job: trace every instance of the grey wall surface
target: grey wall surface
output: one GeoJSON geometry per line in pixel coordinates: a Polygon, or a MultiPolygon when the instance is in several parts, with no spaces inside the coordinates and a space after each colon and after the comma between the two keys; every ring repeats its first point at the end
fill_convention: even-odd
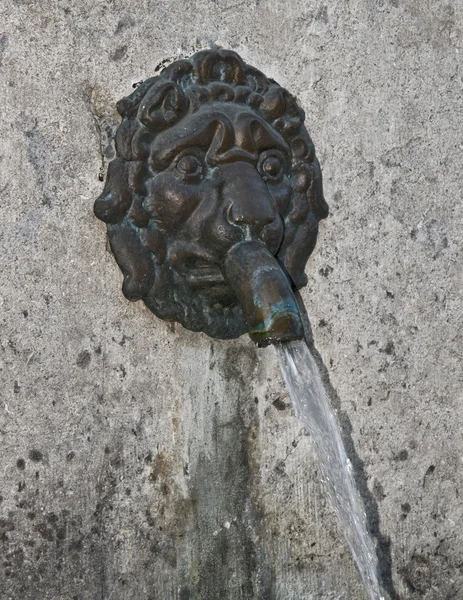
{"type": "Polygon", "coordinates": [[[114,102],[131,91],[133,83],[152,75],[161,62],[214,44],[229,48],[295,93],[304,109],[322,166],[331,216],[321,224],[319,244],[308,265],[309,284],[302,293],[312,325],[314,339],[367,509],[389,595],[397,599],[446,600],[463,598],[462,231],[462,2],[421,0],[355,0],[331,2],[256,0],[174,1],[122,0],[3,0],[0,19],[1,123],[0,177],[1,209],[0,598],[6,600],[233,600],[257,598],[267,600],[366,599],[355,567],[322,489],[310,442],[293,416],[272,349],[256,350],[247,338],[222,343],[157,320],[141,303],[130,304],[121,295],[121,274],[106,247],[104,227],[91,210],[113,150],[109,140],[118,122],[114,102]]]}

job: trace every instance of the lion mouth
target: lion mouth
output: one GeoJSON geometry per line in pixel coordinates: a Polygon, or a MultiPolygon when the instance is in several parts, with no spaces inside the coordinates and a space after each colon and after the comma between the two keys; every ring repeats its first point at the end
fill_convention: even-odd
{"type": "Polygon", "coordinates": [[[220,268],[215,264],[206,260],[202,257],[189,257],[183,264],[185,275],[193,287],[206,287],[219,285],[228,287],[220,268]]]}
{"type": "Polygon", "coordinates": [[[223,276],[219,268],[215,266],[208,266],[204,265],[203,267],[199,267],[192,270],[189,278],[191,283],[194,287],[198,287],[216,285],[227,285],[223,276]]]}

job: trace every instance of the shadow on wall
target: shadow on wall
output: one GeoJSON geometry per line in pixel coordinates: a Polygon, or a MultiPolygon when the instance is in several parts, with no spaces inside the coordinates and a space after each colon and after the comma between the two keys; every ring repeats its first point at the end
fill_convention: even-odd
{"type": "Polygon", "coordinates": [[[380,520],[377,502],[367,486],[367,479],[364,468],[364,463],[357,454],[352,437],[352,427],[347,413],[340,410],[341,404],[338,394],[331,384],[328,371],[320,355],[314,345],[312,329],[303,300],[298,292],[295,293],[298,305],[304,326],[306,343],[314,357],[321,374],[325,388],[337,413],[347,454],[352,464],[355,482],[364,503],[367,519],[368,531],[376,541],[376,550],[378,559],[380,583],[385,591],[389,594],[390,600],[401,600],[394,586],[392,574],[391,539],[382,533],[380,527],[380,520]]]}

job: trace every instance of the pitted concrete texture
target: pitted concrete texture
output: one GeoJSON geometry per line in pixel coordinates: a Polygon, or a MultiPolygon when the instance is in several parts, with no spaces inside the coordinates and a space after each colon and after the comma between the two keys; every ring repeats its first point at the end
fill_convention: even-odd
{"type": "Polygon", "coordinates": [[[106,247],[105,230],[91,210],[113,150],[110,140],[118,121],[114,105],[137,82],[153,74],[162,62],[214,44],[239,51],[243,58],[295,93],[304,109],[322,166],[331,215],[321,226],[318,246],[308,265],[309,285],[301,292],[312,324],[314,341],[340,421],[378,547],[386,590],[395,599],[446,600],[463,598],[462,233],[462,46],[463,6],[461,2],[408,0],[352,0],[348,2],[199,0],[189,3],[171,0],[3,1],[0,29],[2,124],[0,160],[1,226],[0,583],[1,600],[144,600],[193,599],[364,600],[366,595],[321,486],[310,443],[292,414],[272,349],[256,350],[247,338],[222,343],[160,321],[139,303],[130,304],[121,295],[121,274],[106,247]]]}

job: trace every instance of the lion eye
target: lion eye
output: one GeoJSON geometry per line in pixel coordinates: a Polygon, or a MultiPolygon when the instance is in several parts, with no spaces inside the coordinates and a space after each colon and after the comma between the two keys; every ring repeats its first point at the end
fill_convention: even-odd
{"type": "Polygon", "coordinates": [[[182,176],[187,177],[199,177],[202,173],[202,164],[200,160],[194,155],[185,155],[178,161],[176,166],[177,170],[182,176]]]}
{"type": "Polygon", "coordinates": [[[280,159],[274,156],[272,156],[265,159],[262,166],[263,172],[268,175],[272,177],[277,177],[280,172],[282,167],[280,159]]]}
{"type": "Polygon", "coordinates": [[[271,153],[271,154],[262,155],[259,164],[259,169],[264,179],[272,181],[276,181],[280,179],[283,173],[284,167],[284,161],[282,157],[278,154],[271,153]]]}

